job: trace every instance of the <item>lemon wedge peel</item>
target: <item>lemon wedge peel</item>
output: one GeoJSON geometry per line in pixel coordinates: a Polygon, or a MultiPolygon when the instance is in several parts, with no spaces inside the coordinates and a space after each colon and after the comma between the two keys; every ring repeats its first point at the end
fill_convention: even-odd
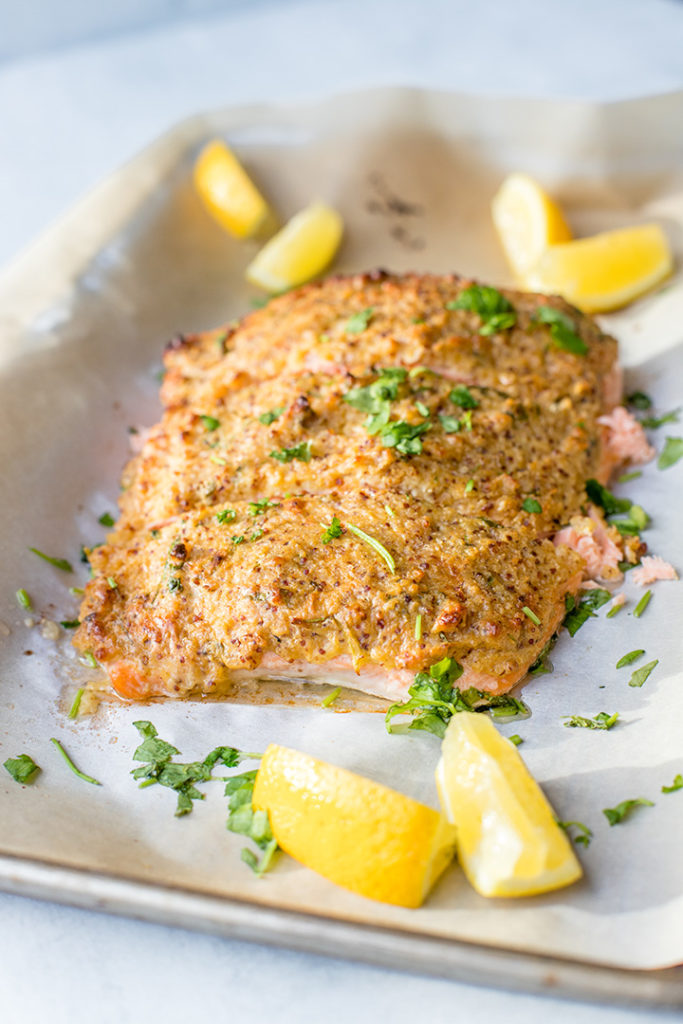
{"type": "Polygon", "coordinates": [[[436,771],[437,788],[444,812],[457,829],[458,858],[471,884],[481,895],[489,897],[524,897],[567,886],[582,876],[582,869],[565,834],[557,824],[552,808],[526,767],[516,747],[499,733],[487,715],[461,711],[451,719],[442,744],[442,756],[436,771]]]}
{"type": "Polygon", "coordinates": [[[586,313],[606,312],[619,308],[640,297],[667,278],[673,270],[673,259],[668,240],[659,224],[650,223],[601,233],[562,244],[550,245],[526,279],[527,286],[535,290],[560,294],[586,313]]]}
{"type": "Polygon", "coordinates": [[[221,140],[215,139],[205,145],[196,160],[193,173],[195,187],[203,203],[210,214],[224,229],[237,238],[248,238],[262,232],[265,225],[274,225],[274,218],[267,203],[235,155],[221,140]]]}
{"type": "Polygon", "coordinates": [[[573,236],[560,208],[533,178],[525,174],[515,173],[506,177],[492,201],[491,206],[493,221],[508,262],[515,275],[523,282],[526,276],[537,264],[548,246],[570,240],[573,236]]]}
{"type": "Polygon", "coordinates": [[[314,202],[291,218],[284,227],[267,242],[248,266],[246,272],[247,280],[271,293],[281,293],[306,282],[320,274],[331,262],[339,247],[343,232],[343,220],[335,210],[321,202],[314,202]]]}
{"type": "Polygon", "coordinates": [[[266,750],[258,772],[253,794],[254,807],[268,812],[273,834],[279,845],[293,858],[336,884],[368,898],[413,909],[419,907],[455,853],[455,830],[442,814],[406,796],[366,778],[286,747],[271,745],[266,750]]]}

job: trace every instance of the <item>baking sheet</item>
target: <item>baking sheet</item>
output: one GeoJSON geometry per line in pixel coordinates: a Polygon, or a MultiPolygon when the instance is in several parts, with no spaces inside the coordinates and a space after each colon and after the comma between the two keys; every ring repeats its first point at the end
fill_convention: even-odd
{"type": "MultiPolygon", "coordinates": [[[[86,565],[69,578],[29,555],[28,545],[77,561],[80,544],[92,545],[103,537],[97,516],[114,508],[130,427],[157,419],[158,370],[163,343],[175,332],[213,326],[246,310],[252,293],[241,277],[254,246],[227,239],[200,208],[189,178],[193,157],[207,136],[226,136],[284,219],[318,195],[340,209],[348,232],[334,269],[458,270],[501,285],[509,281],[488,217],[488,200],[506,171],[521,168],[539,176],[564,204],[577,234],[656,217],[664,223],[680,262],[683,251],[683,142],[672,129],[683,116],[683,94],[605,106],[469,98],[409,90],[377,90],[299,108],[268,106],[218,112],[183,123],[117,173],[5,273],[0,283],[0,434],[3,591],[0,600],[2,679],[0,761],[26,750],[45,770],[32,788],[0,779],[0,853],[54,864],[290,912],[389,929],[394,935],[455,940],[624,968],[659,968],[683,962],[683,793],[660,793],[683,768],[681,641],[683,586],[660,582],[645,616],[590,620],[573,641],[564,633],[553,654],[555,673],[534,679],[523,691],[533,717],[501,728],[524,736],[523,755],[562,819],[586,821],[596,836],[581,856],[586,878],[571,889],[526,901],[486,901],[474,894],[454,865],[419,912],[383,906],[336,888],[283,856],[265,879],[255,879],[238,858],[242,839],[225,831],[226,803],[216,782],[187,819],[173,819],[174,794],[156,787],[139,792],[129,773],[138,736],[131,722],[144,716],[191,761],[221,742],[256,751],[273,741],[293,746],[362,773],[435,805],[433,778],[439,744],[428,734],[388,737],[380,714],[339,714],[316,707],[256,707],[207,703],[102,708],[94,718],[68,722],[62,711],[86,674],[64,638],[55,643],[25,621],[12,596],[19,586],[29,590],[43,618],[73,619],[77,606],[66,587],[85,578],[86,565]],[[615,671],[617,657],[638,646],[660,664],[642,689],[628,688],[629,670],[615,671]],[[620,724],[608,733],[563,728],[561,715],[620,711],[620,724]],[[611,829],[601,810],[638,795],[656,802],[611,829]],[[48,741],[59,737],[80,766],[103,781],[99,789],[70,776],[48,741]]],[[[663,410],[680,404],[683,373],[683,286],[679,272],[663,290],[604,322],[621,338],[629,385],[649,391],[663,410]]],[[[683,570],[679,523],[681,464],[664,472],[648,465],[642,479],[622,489],[651,512],[650,548],[683,570]]],[[[630,609],[641,592],[627,581],[630,609]]],[[[675,423],[656,435],[675,434],[683,432],[675,423]]]]}

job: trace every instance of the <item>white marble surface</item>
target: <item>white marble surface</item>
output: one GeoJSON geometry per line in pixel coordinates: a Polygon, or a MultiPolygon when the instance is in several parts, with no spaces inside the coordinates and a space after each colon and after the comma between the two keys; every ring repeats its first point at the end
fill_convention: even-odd
{"type": "MultiPolygon", "coordinates": [[[[493,94],[618,98],[683,88],[683,4],[670,0],[518,0],[514,3],[462,0],[231,3],[224,8],[205,0],[181,4],[147,0],[144,17],[128,2],[130,32],[123,19],[94,18],[85,0],[34,0],[21,8],[12,0],[0,0],[0,123],[0,263],[6,262],[95,182],[179,118],[203,108],[260,99],[296,99],[377,84],[411,84],[493,94]],[[27,9],[41,26],[32,37],[27,9]],[[72,38],[91,40],[69,48],[72,38]]],[[[238,943],[7,896],[0,896],[0,1019],[5,1024],[136,1024],[157,1019],[169,1023],[198,1020],[265,1022],[372,1021],[382,1012],[398,1024],[427,1016],[433,1021],[494,1021],[565,1024],[622,1024],[681,1019],[679,1015],[605,1008],[487,990],[238,943]]]]}

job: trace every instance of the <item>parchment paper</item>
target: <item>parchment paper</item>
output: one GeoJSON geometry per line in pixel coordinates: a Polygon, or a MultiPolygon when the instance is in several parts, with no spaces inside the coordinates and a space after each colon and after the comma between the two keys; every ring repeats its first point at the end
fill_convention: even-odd
{"type": "MultiPolygon", "coordinates": [[[[568,890],[526,901],[487,901],[474,894],[455,864],[419,912],[387,907],[344,892],[283,856],[270,874],[258,881],[238,859],[243,840],[227,832],[221,783],[213,783],[188,818],[174,820],[175,796],[157,786],[140,792],[129,774],[138,738],[131,722],[146,717],[191,761],[221,742],[256,751],[273,741],[308,751],[435,805],[436,738],[423,734],[389,737],[380,714],[337,714],[319,707],[256,707],[209,703],[103,707],[94,717],[69,722],[63,714],[76,688],[88,675],[71,650],[66,632],[58,643],[41,636],[41,619],[72,619],[78,605],[67,589],[87,576],[78,548],[103,539],[97,516],[114,511],[121,469],[128,456],[128,426],[155,422],[161,346],[174,332],[213,326],[246,310],[251,293],[241,276],[255,246],[229,240],[202,210],[191,186],[190,169],[199,145],[215,133],[227,137],[284,220],[317,196],[335,205],[345,218],[346,239],[334,269],[458,270],[495,283],[511,283],[489,221],[488,201],[505,172],[520,168],[538,176],[563,204],[576,234],[656,218],[666,227],[680,265],[683,240],[683,94],[606,106],[470,98],[405,90],[377,90],[296,109],[273,106],[219,112],[183,123],[114,175],[8,270],[0,283],[0,497],[2,566],[0,658],[2,662],[0,760],[28,751],[45,770],[33,786],[22,788],[0,773],[0,851],[350,920],[623,967],[661,967],[683,961],[683,793],[660,793],[683,768],[682,584],[661,582],[641,619],[629,614],[641,592],[627,581],[628,609],[612,620],[590,620],[572,641],[565,632],[552,654],[555,672],[532,680],[523,690],[533,717],[500,728],[523,736],[522,754],[562,820],[582,820],[596,833],[589,848],[580,852],[586,879],[568,890]],[[642,689],[628,687],[629,669],[615,670],[617,658],[639,646],[660,663],[642,689]],[[561,715],[595,713],[619,711],[620,723],[608,733],[564,728],[561,715]],[[610,829],[601,809],[640,795],[656,801],[610,829]],[[89,786],[70,774],[48,742],[58,736],[82,768],[100,778],[103,787],[89,786]],[[72,560],[77,572],[64,575],[29,554],[28,545],[72,560]],[[14,602],[15,589],[26,587],[37,606],[32,627],[14,602]]],[[[603,322],[621,339],[629,386],[649,391],[662,411],[683,403],[683,286],[680,271],[664,289],[603,322]]],[[[681,464],[665,471],[647,466],[642,478],[621,489],[652,514],[649,547],[683,571],[680,519],[681,464]]],[[[660,448],[665,434],[682,435],[683,427],[672,423],[655,434],[660,448]]]]}

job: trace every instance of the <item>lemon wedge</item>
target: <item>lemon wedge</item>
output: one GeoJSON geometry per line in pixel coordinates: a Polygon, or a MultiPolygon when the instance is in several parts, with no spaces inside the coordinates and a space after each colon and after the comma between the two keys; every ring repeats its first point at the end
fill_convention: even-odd
{"type": "Polygon", "coordinates": [[[506,177],[491,203],[493,221],[509,264],[515,275],[523,281],[528,273],[539,261],[548,246],[570,240],[572,236],[561,210],[534,179],[522,173],[515,173],[506,177]]]}
{"type": "Polygon", "coordinates": [[[320,202],[316,202],[296,214],[258,253],[246,270],[246,277],[252,283],[272,293],[282,292],[308,281],[323,271],[332,260],[339,246],[343,231],[343,221],[336,211],[320,202]]]}
{"type": "Polygon", "coordinates": [[[238,238],[253,237],[272,217],[268,205],[232,151],[221,140],[212,140],[201,151],[194,165],[194,181],[196,189],[207,210],[223,228],[238,238]]]}
{"type": "Polygon", "coordinates": [[[566,886],[582,876],[582,870],[566,836],[556,822],[552,809],[538,785],[528,771],[515,746],[499,733],[487,715],[461,711],[451,718],[442,745],[442,755],[436,773],[437,786],[444,813],[457,829],[459,860],[471,884],[481,895],[498,897],[527,896],[566,886]]]}
{"type": "Polygon", "coordinates": [[[528,286],[541,291],[560,294],[586,313],[604,312],[621,307],[644,294],[668,276],[673,268],[673,259],[666,236],[658,224],[651,223],[606,232],[562,244],[550,246],[527,277],[528,286]]]}
{"type": "Polygon", "coordinates": [[[273,836],[285,851],[300,862],[336,884],[371,899],[407,907],[418,907],[453,856],[455,847],[455,830],[440,813],[376,782],[289,748],[270,744],[261,762],[253,792],[253,807],[268,812],[273,836]]]}

